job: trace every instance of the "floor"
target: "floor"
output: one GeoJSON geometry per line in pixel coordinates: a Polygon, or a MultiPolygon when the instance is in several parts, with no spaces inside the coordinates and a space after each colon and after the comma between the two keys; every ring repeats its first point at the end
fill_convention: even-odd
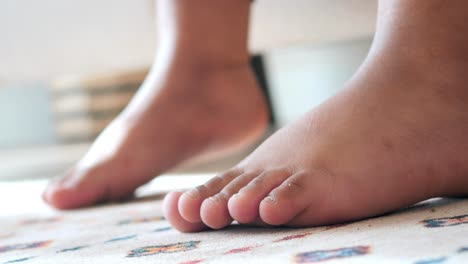
{"type": "Polygon", "coordinates": [[[234,225],[221,231],[209,231],[193,234],[183,234],[171,228],[161,215],[161,199],[166,191],[175,188],[186,188],[203,182],[213,175],[207,174],[192,175],[174,175],[160,177],[138,192],[137,200],[119,204],[110,204],[81,210],[62,212],[47,207],[40,199],[40,194],[46,183],[42,180],[0,183],[0,251],[0,263],[199,263],[358,263],[406,263],[419,264],[452,263],[468,263],[468,199],[433,199],[392,214],[347,224],[298,229],[278,228],[257,228],[234,225]]]}

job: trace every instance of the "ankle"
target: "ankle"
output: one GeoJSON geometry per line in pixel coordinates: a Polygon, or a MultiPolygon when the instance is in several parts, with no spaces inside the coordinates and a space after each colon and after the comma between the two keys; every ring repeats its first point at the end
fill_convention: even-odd
{"type": "Polygon", "coordinates": [[[249,18],[250,14],[250,0],[200,0],[196,1],[188,0],[158,0],[158,18],[160,47],[183,58],[187,56],[194,57],[196,61],[213,61],[213,63],[222,63],[235,64],[248,62],[248,47],[247,43],[249,18]]]}
{"type": "Polygon", "coordinates": [[[465,70],[468,66],[468,26],[465,21],[468,14],[468,2],[460,1],[455,1],[448,3],[441,1],[406,1],[380,0],[379,5],[379,15],[377,31],[374,43],[374,50],[383,53],[392,54],[384,58],[392,60],[392,57],[405,62],[405,67],[410,67],[420,75],[435,81],[447,82],[456,81],[461,79],[465,80],[465,70]]]}
{"type": "Polygon", "coordinates": [[[200,70],[204,71],[215,70],[226,70],[240,68],[250,67],[250,55],[247,51],[227,52],[218,52],[210,50],[207,50],[203,47],[197,47],[196,45],[182,46],[183,45],[176,47],[172,58],[174,63],[178,65],[181,64],[189,66],[192,69],[197,71],[200,70]]]}

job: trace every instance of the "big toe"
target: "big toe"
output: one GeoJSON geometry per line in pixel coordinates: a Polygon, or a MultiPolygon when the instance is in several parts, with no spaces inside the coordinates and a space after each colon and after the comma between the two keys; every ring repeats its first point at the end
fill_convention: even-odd
{"type": "Polygon", "coordinates": [[[172,192],[167,194],[164,200],[163,205],[163,213],[165,217],[173,227],[182,232],[197,232],[208,228],[200,221],[195,223],[189,222],[182,217],[180,213],[178,208],[179,200],[182,194],[181,192],[172,192]]]}
{"type": "Polygon", "coordinates": [[[105,197],[108,190],[103,181],[99,179],[98,175],[96,175],[95,171],[86,171],[72,170],[66,174],[66,176],[58,180],[50,182],[44,191],[42,196],[45,201],[46,202],[56,208],[61,209],[71,209],[88,206],[92,205],[103,200],[105,197]]]}
{"type": "Polygon", "coordinates": [[[325,200],[330,192],[329,183],[328,179],[321,177],[312,177],[311,173],[301,172],[292,175],[285,180],[282,184],[275,188],[261,201],[259,209],[260,218],[266,223],[272,225],[303,226],[311,226],[326,222],[324,219],[328,217],[334,208],[327,208],[324,210],[323,205],[325,200]]]}

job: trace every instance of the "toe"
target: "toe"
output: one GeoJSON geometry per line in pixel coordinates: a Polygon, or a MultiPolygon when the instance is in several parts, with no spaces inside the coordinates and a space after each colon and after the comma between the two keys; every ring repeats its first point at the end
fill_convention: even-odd
{"type": "Polygon", "coordinates": [[[202,204],[200,213],[202,221],[211,228],[216,229],[220,229],[225,227],[232,223],[233,220],[229,214],[227,207],[227,198],[220,194],[211,197],[205,200],[202,204]]]}
{"type": "Polygon", "coordinates": [[[60,180],[51,182],[47,187],[43,194],[44,200],[53,206],[60,209],[71,209],[93,205],[100,202],[109,201],[120,201],[131,196],[134,192],[135,188],[143,183],[135,182],[133,177],[129,177],[128,171],[116,167],[120,164],[114,160],[107,163],[102,163],[89,168],[84,168],[76,167],[69,172],[60,180]]]}
{"type": "Polygon", "coordinates": [[[228,184],[218,193],[214,195],[203,201],[200,211],[200,215],[203,222],[208,226],[212,228],[217,229],[222,228],[232,223],[233,219],[230,214],[228,208],[228,200],[242,188],[245,186],[254,178],[260,173],[256,172],[249,172],[243,174],[239,176],[228,184]]]}
{"type": "Polygon", "coordinates": [[[240,223],[247,224],[253,223],[259,219],[259,206],[262,200],[269,194],[271,190],[277,187],[292,174],[288,171],[290,170],[281,169],[277,170],[273,170],[264,172],[257,176],[228,201],[228,205],[229,211],[231,216],[240,223]]]}
{"type": "Polygon", "coordinates": [[[48,203],[58,209],[72,209],[80,207],[87,206],[94,204],[99,198],[104,196],[105,189],[95,185],[88,186],[88,184],[82,180],[88,178],[82,173],[70,171],[66,176],[58,180],[50,182],[43,193],[43,199],[48,203]]]}
{"type": "Polygon", "coordinates": [[[200,211],[203,201],[208,198],[218,193],[229,183],[237,177],[242,174],[242,171],[238,169],[235,169],[215,177],[210,180],[206,183],[188,191],[182,194],[180,198],[178,206],[180,214],[186,221],[196,223],[201,221],[200,211]]]}
{"type": "Polygon", "coordinates": [[[48,203],[54,207],[58,209],[64,210],[77,208],[91,205],[95,203],[95,193],[88,190],[81,190],[74,188],[65,188],[58,186],[48,186],[43,195],[43,199],[48,203]]]}
{"type": "Polygon", "coordinates": [[[204,224],[200,222],[196,223],[192,223],[185,220],[181,215],[178,209],[179,200],[182,194],[181,192],[170,192],[165,198],[163,204],[163,213],[165,217],[173,227],[182,232],[197,232],[203,230],[207,228],[204,224]]]}
{"type": "Polygon", "coordinates": [[[320,213],[320,207],[329,192],[329,185],[325,182],[323,177],[317,177],[313,178],[309,173],[303,172],[292,175],[279,186],[270,192],[270,193],[260,204],[260,218],[266,223],[272,225],[291,225],[295,226],[308,225],[315,225],[320,213]],[[299,219],[296,217],[302,215],[306,210],[312,212],[316,212],[315,216],[310,214],[304,219],[299,219]]]}

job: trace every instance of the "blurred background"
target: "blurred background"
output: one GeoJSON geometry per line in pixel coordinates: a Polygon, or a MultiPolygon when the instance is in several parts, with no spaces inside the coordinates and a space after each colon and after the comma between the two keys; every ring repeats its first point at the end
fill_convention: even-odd
{"type": "MultiPolygon", "coordinates": [[[[79,1],[65,0],[3,0],[0,4],[0,180],[14,180],[30,178],[47,178],[55,176],[78,160],[85,152],[94,138],[123,108],[140,84],[152,62],[157,42],[155,29],[154,4],[152,0],[83,0],[79,1]]],[[[254,63],[269,96],[274,117],[273,130],[286,124],[335,93],[354,72],[364,59],[370,46],[375,28],[377,0],[257,0],[253,5],[249,46],[255,56],[254,63]]],[[[250,150],[237,156],[202,167],[184,169],[189,171],[218,169],[233,163],[250,150]]]]}

